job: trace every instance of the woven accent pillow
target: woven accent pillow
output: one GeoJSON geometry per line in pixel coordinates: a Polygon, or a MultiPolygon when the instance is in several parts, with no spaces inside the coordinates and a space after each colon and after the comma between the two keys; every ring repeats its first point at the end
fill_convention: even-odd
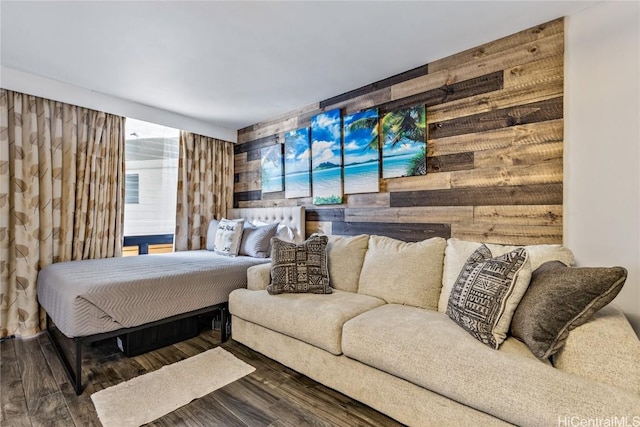
{"type": "Polygon", "coordinates": [[[246,225],[243,230],[241,242],[239,251],[239,255],[244,255],[259,258],[267,258],[270,254],[269,250],[270,246],[270,240],[275,234],[278,227],[278,223],[277,223],[262,226],[246,225]]]}
{"type": "Polygon", "coordinates": [[[563,346],[571,330],[585,323],[598,311],[614,299],[621,289],[627,277],[627,270],[622,267],[600,268],[571,268],[558,261],[552,261],[544,264],[533,272],[530,285],[514,314],[511,329],[512,335],[524,342],[538,358],[545,359],[559,351],[563,346]]]}
{"type": "Polygon", "coordinates": [[[486,245],[482,245],[468,258],[454,285],[448,303],[446,314],[474,337],[485,344],[495,349],[505,340],[515,309],[522,298],[529,284],[531,273],[530,263],[527,251],[523,248],[518,248],[506,254],[493,258],[491,252],[486,245]]]}
{"type": "Polygon", "coordinates": [[[329,294],[333,292],[329,284],[329,277],[327,263],[327,254],[326,250],[328,240],[327,236],[313,236],[300,244],[285,242],[276,237],[271,239],[271,256],[272,260],[271,275],[271,282],[267,288],[268,293],[273,295],[284,293],[306,293],[329,294]]]}
{"type": "Polygon", "coordinates": [[[231,256],[236,256],[238,255],[243,229],[244,219],[230,220],[222,218],[219,222],[215,237],[214,250],[217,254],[231,256]]]}

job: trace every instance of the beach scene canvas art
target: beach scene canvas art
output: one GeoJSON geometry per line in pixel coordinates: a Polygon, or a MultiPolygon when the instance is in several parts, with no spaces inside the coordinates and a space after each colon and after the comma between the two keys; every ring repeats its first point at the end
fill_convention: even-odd
{"type": "Polygon", "coordinates": [[[388,112],[382,118],[381,123],[382,145],[382,162],[383,178],[389,178],[422,175],[426,175],[426,109],[424,105],[388,112]]]}
{"type": "Polygon", "coordinates": [[[315,116],[311,119],[312,157],[312,187],[313,203],[318,205],[327,204],[342,204],[342,122],[340,109],[335,109],[315,116]]]}
{"type": "Polygon", "coordinates": [[[276,144],[268,147],[261,148],[261,167],[262,193],[278,192],[284,190],[283,175],[283,167],[282,144],[276,144]]]}
{"type": "Polygon", "coordinates": [[[311,166],[310,128],[306,127],[285,133],[284,141],[285,185],[285,198],[292,198],[307,197],[311,196],[311,184],[310,180],[311,166]]]}
{"type": "Polygon", "coordinates": [[[345,116],[344,121],[344,193],[349,194],[375,192],[379,192],[379,162],[380,158],[379,149],[378,120],[378,109],[370,109],[345,116]]]}

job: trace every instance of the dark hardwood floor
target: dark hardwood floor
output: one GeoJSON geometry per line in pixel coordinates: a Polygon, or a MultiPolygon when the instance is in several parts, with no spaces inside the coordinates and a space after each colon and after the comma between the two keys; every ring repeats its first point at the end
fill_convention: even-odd
{"type": "MultiPolygon", "coordinates": [[[[47,335],[43,334],[28,340],[7,340],[0,344],[0,397],[1,401],[0,426],[101,426],[89,395],[97,391],[213,348],[219,345],[219,331],[203,331],[195,338],[129,359],[119,351],[113,338],[83,350],[83,371],[86,388],[82,396],[76,396],[47,335]]],[[[230,339],[222,347],[256,368],[255,372],[207,395],[148,425],[154,426],[400,426],[397,422],[368,407],[318,383],[230,339]]]]}

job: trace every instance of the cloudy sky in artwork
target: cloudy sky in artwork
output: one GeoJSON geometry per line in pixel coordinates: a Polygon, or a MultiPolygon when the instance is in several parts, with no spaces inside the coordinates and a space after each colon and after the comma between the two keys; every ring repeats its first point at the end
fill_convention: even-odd
{"type": "Polygon", "coordinates": [[[309,128],[302,128],[297,130],[288,132],[285,135],[285,173],[289,174],[293,173],[306,171],[310,169],[310,151],[309,128]]]}
{"type": "Polygon", "coordinates": [[[270,176],[277,176],[282,175],[282,168],[281,145],[276,143],[275,145],[261,149],[261,160],[262,172],[266,173],[270,176]]]}
{"type": "Polygon", "coordinates": [[[338,165],[342,165],[341,158],[341,132],[342,128],[341,119],[341,114],[339,108],[314,116],[311,121],[312,153],[312,167],[328,162],[338,165]]]}

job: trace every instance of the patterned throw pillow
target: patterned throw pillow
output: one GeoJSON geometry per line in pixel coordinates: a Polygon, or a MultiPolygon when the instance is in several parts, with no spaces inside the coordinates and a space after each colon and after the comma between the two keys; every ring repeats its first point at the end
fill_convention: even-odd
{"type": "Polygon", "coordinates": [[[244,219],[229,220],[224,218],[219,222],[215,237],[214,251],[218,254],[230,256],[234,256],[238,255],[243,229],[244,219]]]}
{"type": "Polygon", "coordinates": [[[273,295],[283,293],[306,293],[329,294],[333,292],[330,286],[327,262],[327,254],[326,249],[328,240],[327,236],[313,236],[300,244],[285,242],[276,237],[271,240],[272,249],[271,254],[272,261],[271,274],[271,282],[267,288],[268,293],[273,295]]]}
{"type": "Polygon", "coordinates": [[[492,348],[497,349],[506,337],[514,312],[527,289],[531,276],[531,268],[527,251],[523,248],[518,248],[504,255],[494,258],[486,245],[482,245],[469,257],[455,283],[449,299],[446,314],[474,337],[492,348]]]}
{"type": "Polygon", "coordinates": [[[277,223],[260,226],[255,226],[250,224],[243,229],[242,237],[239,254],[259,258],[265,258],[269,257],[270,253],[269,251],[271,238],[275,235],[278,225],[277,223]]]}

